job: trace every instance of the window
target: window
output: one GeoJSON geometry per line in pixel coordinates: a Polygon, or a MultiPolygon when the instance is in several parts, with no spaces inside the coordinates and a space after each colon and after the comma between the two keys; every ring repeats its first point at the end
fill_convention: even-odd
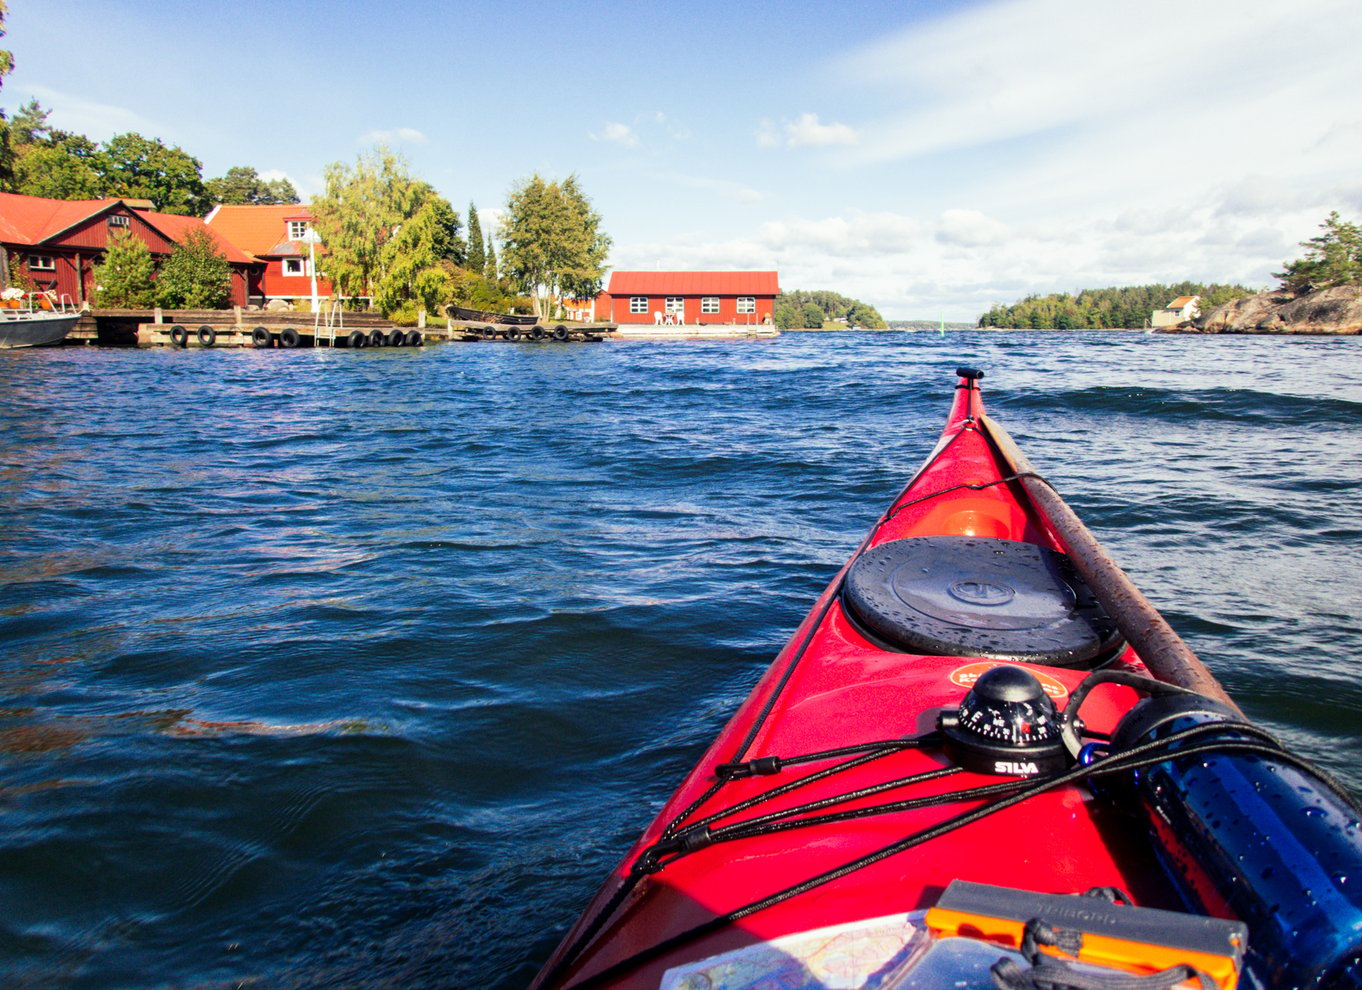
{"type": "Polygon", "coordinates": [[[629,310],[630,314],[646,314],[648,311],[648,298],[641,296],[630,297],[629,310]]]}
{"type": "Polygon", "coordinates": [[[684,297],[673,297],[665,297],[665,313],[672,314],[684,313],[684,297]]]}
{"type": "Polygon", "coordinates": [[[130,217],[120,214],[113,214],[108,217],[108,227],[122,227],[126,228],[130,226],[130,217]]]}
{"type": "Polygon", "coordinates": [[[736,302],[736,312],[741,315],[756,314],[756,304],[755,297],[737,297],[736,302]]]}
{"type": "Polygon", "coordinates": [[[304,240],[308,240],[310,233],[310,224],[306,221],[290,220],[288,223],[288,238],[295,241],[304,240]]]}
{"type": "Polygon", "coordinates": [[[702,297],[700,311],[702,314],[709,315],[717,314],[720,312],[719,297],[708,296],[702,297]]]}
{"type": "Polygon", "coordinates": [[[283,274],[286,276],[304,276],[309,274],[307,259],[297,258],[285,258],[283,261],[283,274]]]}
{"type": "Polygon", "coordinates": [[[31,255],[28,262],[30,270],[41,271],[55,271],[55,259],[53,256],[41,255],[31,255]]]}

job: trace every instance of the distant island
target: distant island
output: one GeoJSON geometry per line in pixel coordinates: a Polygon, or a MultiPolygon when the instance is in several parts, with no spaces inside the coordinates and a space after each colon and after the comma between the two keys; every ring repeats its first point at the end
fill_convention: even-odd
{"type": "Polygon", "coordinates": [[[978,319],[978,328],[1075,330],[1080,329],[1143,329],[1150,326],[1154,312],[1163,309],[1176,299],[1196,297],[1202,311],[1254,294],[1254,290],[1240,285],[1205,284],[1186,281],[1173,284],[1157,284],[1084,290],[1076,294],[1058,293],[1030,296],[1012,305],[996,305],[978,319]]]}
{"type": "Polygon", "coordinates": [[[1273,275],[1280,282],[1278,288],[1260,292],[1241,286],[1187,282],[1087,290],[1072,295],[1061,293],[1028,297],[1011,305],[996,305],[978,319],[979,328],[1016,329],[1155,329],[1161,333],[1362,335],[1362,227],[1342,219],[1336,210],[1320,226],[1321,234],[1301,243],[1306,253],[1273,275]]]}

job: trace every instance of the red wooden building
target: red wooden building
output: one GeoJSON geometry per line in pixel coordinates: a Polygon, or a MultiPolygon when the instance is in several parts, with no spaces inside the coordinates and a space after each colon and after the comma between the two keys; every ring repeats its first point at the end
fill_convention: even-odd
{"type": "Polygon", "coordinates": [[[215,233],[198,218],[153,212],[145,201],[114,199],[64,201],[0,192],[0,245],[6,249],[11,272],[24,271],[41,290],[52,290],[78,304],[94,298],[94,268],[102,259],[113,231],[126,230],[145,243],[159,264],[193,229],[208,230],[227,259],[232,270],[230,300],[233,305],[246,305],[252,272],[260,263],[215,233]]]}
{"type": "Polygon", "coordinates": [[[772,322],[775,297],[779,294],[778,273],[774,271],[617,271],[612,273],[606,290],[597,297],[595,315],[597,319],[623,324],[763,324],[772,322]]]}
{"type": "Polygon", "coordinates": [[[317,273],[318,259],[324,251],[313,230],[310,209],[299,205],[220,205],[208,214],[205,223],[223,237],[263,263],[250,289],[251,301],[263,304],[273,300],[295,301],[328,298],[331,293],[331,284],[317,273]]]}

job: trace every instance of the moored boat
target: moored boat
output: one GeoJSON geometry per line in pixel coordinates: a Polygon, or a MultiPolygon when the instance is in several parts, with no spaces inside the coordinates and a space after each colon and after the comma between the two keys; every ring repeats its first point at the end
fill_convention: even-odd
{"type": "Polygon", "coordinates": [[[821,596],[745,702],[609,878],[535,980],[537,988],[656,987],[685,990],[749,987],[1362,987],[1362,816],[1344,790],[1250,722],[983,408],[978,371],[961,368],[955,398],[936,449],[821,596]]]}
{"type": "Polygon", "coordinates": [[[52,303],[46,294],[24,294],[5,299],[6,305],[0,305],[0,350],[54,345],[59,343],[66,337],[80,317],[80,313],[68,311],[64,305],[52,303]]]}

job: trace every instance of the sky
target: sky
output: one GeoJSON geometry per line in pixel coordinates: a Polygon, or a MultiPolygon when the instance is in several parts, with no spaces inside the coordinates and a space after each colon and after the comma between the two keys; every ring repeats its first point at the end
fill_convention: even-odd
{"type": "Polygon", "coordinates": [[[1357,0],[760,0],[502,0],[8,0],[7,38],[17,66],[0,91],[0,106],[11,113],[33,97],[51,111],[50,124],[100,140],[131,130],[181,147],[202,162],[205,179],[239,165],[291,180],[305,198],[322,190],[324,169],[385,144],[464,213],[472,202],[487,230],[519,181],[576,175],[613,242],[608,263],[615,270],[778,270],[782,289],[831,290],[871,303],[887,318],[973,321],[991,306],[1036,294],[1190,279],[1265,287],[1332,210],[1362,220],[1362,3],[1357,0]]]}

